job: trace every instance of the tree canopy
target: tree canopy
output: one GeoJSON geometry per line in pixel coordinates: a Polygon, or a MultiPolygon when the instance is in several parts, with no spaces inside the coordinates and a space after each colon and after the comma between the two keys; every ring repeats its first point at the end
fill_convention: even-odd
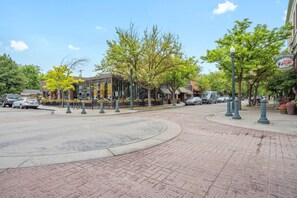
{"type": "Polygon", "coordinates": [[[293,68],[288,70],[283,71],[279,71],[272,76],[271,77],[268,82],[267,85],[267,89],[275,94],[276,96],[281,97],[287,97],[291,95],[295,94],[295,98],[296,100],[297,98],[297,73],[293,68]],[[295,93],[294,92],[295,89],[295,93]]]}
{"type": "Polygon", "coordinates": [[[172,98],[173,100],[173,105],[175,105],[175,99],[174,95],[176,90],[181,87],[185,86],[189,81],[191,79],[196,79],[200,70],[200,68],[198,65],[198,61],[193,57],[182,60],[178,58],[175,59],[176,63],[173,64],[179,65],[175,68],[175,69],[165,73],[164,77],[162,81],[163,83],[168,85],[170,91],[173,96],[172,98]]]}
{"type": "Polygon", "coordinates": [[[109,47],[100,65],[96,65],[96,71],[104,72],[105,71],[111,72],[114,74],[119,74],[128,80],[130,68],[133,68],[133,80],[141,84],[140,85],[148,90],[148,100],[149,106],[151,105],[150,94],[151,90],[159,86],[162,82],[165,73],[170,71],[178,66],[181,62],[175,62],[174,59],[182,57],[181,47],[182,47],[177,37],[170,33],[162,33],[157,26],[153,26],[150,32],[147,28],[144,32],[142,37],[139,36],[133,24],[127,30],[118,28],[116,28],[116,40],[106,41],[109,47]]]}
{"type": "MultiPolygon", "coordinates": [[[[244,19],[243,21],[235,21],[234,27],[225,34],[224,37],[216,41],[217,45],[217,48],[212,50],[208,50],[207,55],[200,58],[210,63],[217,63],[218,69],[225,71],[231,82],[231,60],[229,51],[232,45],[237,50],[234,56],[235,64],[235,74],[238,85],[239,103],[242,93],[242,83],[246,78],[249,71],[254,71],[260,75],[265,75],[276,68],[271,64],[274,58],[280,51],[285,41],[291,32],[291,25],[286,25],[279,28],[268,29],[267,25],[263,25],[259,24],[254,27],[253,31],[250,31],[252,22],[248,19],[244,19]]],[[[257,79],[262,81],[265,77],[257,79]]]]}
{"type": "Polygon", "coordinates": [[[30,89],[39,90],[41,85],[41,75],[40,68],[39,66],[31,65],[23,65],[25,66],[21,66],[20,69],[24,77],[25,77],[24,82],[24,88],[26,89],[30,89]]]}
{"type": "Polygon", "coordinates": [[[0,57],[0,95],[8,93],[21,93],[24,87],[24,76],[20,69],[18,64],[9,57],[9,56],[5,54],[1,56],[0,57]]]}
{"type": "Polygon", "coordinates": [[[48,89],[48,90],[52,92],[57,90],[58,92],[58,99],[61,99],[61,94],[62,96],[62,101],[64,98],[64,92],[67,91],[71,90],[75,90],[74,84],[81,82],[84,80],[76,78],[75,77],[70,74],[72,74],[72,70],[66,65],[62,65],[60,66],[53,66],[53,69],[49,71],[42,77],[45,82],[45,84],[43,87],[48,89]]]}

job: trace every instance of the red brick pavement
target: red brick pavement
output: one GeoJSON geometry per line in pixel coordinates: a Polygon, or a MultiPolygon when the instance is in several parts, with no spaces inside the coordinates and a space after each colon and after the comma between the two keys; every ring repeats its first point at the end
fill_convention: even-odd
{"type": "Polygon", "coordinates": [[[0,170],[0,198],[8,197],[124,197],[220,197],[297,197],[297,136],[246,129],[228,126],[211,122],[198,115],[189,123],[189,116],[184,114],[168,115],[164,112],[141,113],[137,116],[145,116],[153,114],[154,118],[166,118],[180,124],[183,128],[182,134],[173,140],[158,146],[145,150],[120,156],[101,159],[35,167],[0,170]]]}

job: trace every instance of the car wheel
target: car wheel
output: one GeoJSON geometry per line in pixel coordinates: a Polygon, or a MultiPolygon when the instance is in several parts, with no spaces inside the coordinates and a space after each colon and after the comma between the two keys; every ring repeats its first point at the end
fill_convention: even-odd
{"type": "Polygon", "coordinates": [[[23,107],[21,103],[19,107],[21,109],[23,109],[23,107]]]}

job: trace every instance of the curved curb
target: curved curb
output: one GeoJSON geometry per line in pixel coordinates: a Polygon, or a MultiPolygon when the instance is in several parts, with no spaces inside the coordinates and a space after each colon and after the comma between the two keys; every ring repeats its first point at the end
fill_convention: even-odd
{"type": "Polygon", "coordinates": [[[281,123],[276,123],[276,120],[270,119],[270,124],[260,124],[258,123],[256,118],[252,119],[246,115],[240,115],[243,117],[240,120],[232,119],[232,117],[224,117],[224,113],[222,111],[218,116],[218,113],[213,115],[205,115],[205,118],[210,121],[221,124],[234,127],[240,128],[247,129],[264,132],[279,133],[287,134],[296,136],[297,134],[296,132],[291,129],[286,129],[283,127],[285,126],[277,125],[281,123]]]}
{"type": "Polygon", "coordinates": [[[161,144],[170,140],[174,138],[179,135],[182,131],[181,126],[175,123],[165,120],[161,120],[166,124],[167,128],[165,131],[158,135],[148,139],[130,144],[107,148],[102,149],[83,152],[72,153],[64,154],[48,155],[38,156],[16,157],[0,157],[2,166],[1,164],[0,168],[10,168],[27,167],[53,164],[62,163],[72,162],[85,160],[102,158],[115,156],[129,153],[149,148],[161,144]]]}

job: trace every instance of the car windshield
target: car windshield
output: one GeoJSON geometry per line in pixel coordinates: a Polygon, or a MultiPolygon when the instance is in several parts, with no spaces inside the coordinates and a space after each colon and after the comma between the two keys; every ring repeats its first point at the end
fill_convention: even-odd
{"type": "Polygon", "coordinates": [[[36,99],[34,98],[26,98],[26,100],[33,101],[36,99]]]}
{"type": "Polygon", "coordinates": [[[207,98],[211,95],[209,93],[205,93],[201,96],[204,98],[207,98]]]}
{"type": "Polygon", "coordinates": [[[7,98],[12,99],[16,99],[20,98],[20,95],[16,94],[9,94],[7,97],[7,98]]]}

